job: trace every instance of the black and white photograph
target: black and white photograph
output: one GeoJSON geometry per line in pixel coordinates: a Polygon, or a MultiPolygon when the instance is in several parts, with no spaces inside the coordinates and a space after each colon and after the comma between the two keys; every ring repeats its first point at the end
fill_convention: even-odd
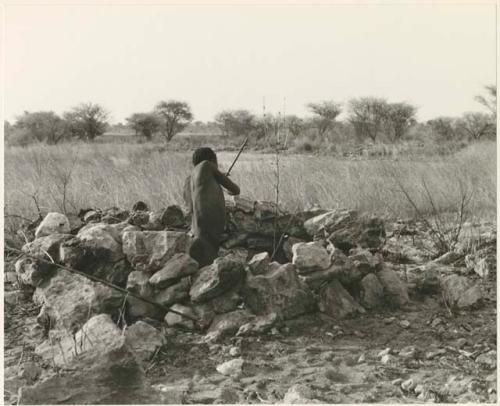
{"type": "Polygon", "coordinates": [[[498,7],[496,2],[326,1],[170,1],[4,0],[0,7],[0,87],[3,124],[3,371],[4,405],[159,404],[310,404],[497,403],[497,83],[498,7]]]}

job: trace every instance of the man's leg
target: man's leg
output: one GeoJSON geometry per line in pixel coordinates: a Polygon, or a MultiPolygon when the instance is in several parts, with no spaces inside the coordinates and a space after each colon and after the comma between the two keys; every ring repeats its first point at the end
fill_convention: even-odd
{"type": "Polygon", "coordinates": [[[218,250],[214,247],[205,239],[201,237],[195,237],[189,249],[189,255],[199,263],[200,268],[209,265],[213,263],[218,254],[218,250]]]}

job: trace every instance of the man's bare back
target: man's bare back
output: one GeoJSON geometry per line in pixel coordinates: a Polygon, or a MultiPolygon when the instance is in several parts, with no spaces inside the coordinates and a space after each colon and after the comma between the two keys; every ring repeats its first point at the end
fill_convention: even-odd
{"type": "Polygon", "coordinates": [[[210,264],[217,257],[222,235],[225,229],[226,216],[224,195],[222,187],[228,190],[229,194],[236,195],[240,193],[239,187],[226,176],[219,171],[215,153],[209,148],[203,148],[196,150],[193,158],[194,168],[190,177],[190,183],[192,218],[191,231],[195,237],[189,253],[202,266],[210,264]]]}

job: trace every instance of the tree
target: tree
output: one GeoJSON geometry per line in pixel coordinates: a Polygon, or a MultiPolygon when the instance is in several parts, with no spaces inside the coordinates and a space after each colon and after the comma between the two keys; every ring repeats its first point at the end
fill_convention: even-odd
{"type": "Polygon", "coordinates": [[[155,113],[157,113],[160,118],[160,131],[168,143],[175,135],[183,130],[194,118],[189,105],[185,102],[173,100],[161,101],[155,107],[155,113]]]}
{"type": "Polygon", "coordinates": [[[325,101],[318,103],[310,103],[306,105],[315,116],[312,122],[317,129],[320,136],[324,135],[326,131],[333,127],[335,120],[342,110],[340,104],[336,103],[332,101],[325,101]]]}
{"type": "Polygon", "coordinates": [[[495,118],[497,113],[497,90],[496,85],[486,85],[485,88],[487,93],[486,97],[481,95],[475,96],[475,100],[480,103],[488,109],[495,118]]]}
{"type": "Polygon", "coordinates": [[[382,129],[387,116],[387,103],[385,99],[372,97],[363,97],[365,98],[351,99],[349,102],[349,122],[353,125],[356,135],[361,139],[368,137],[374,142],[382,129]]]}
{"type": "Polygon", "coordinates": [[[391,103],[386,106],[386,121],[389,128],[392,131],[394,140],[400,140],[406,132],[410,127],[416,123],[415,116],[416,116],[417,108],[410,104],[402,102],[398,103],[391,103]]]}
{"type": "Polygon", "coordinates": [[[495,135],[496,133],[495,123],[491,116],[486,114],[474,112],[467,112],[469,113],[464,113],[457,123],[458,127],[464,131],[470,139],[474,140],[478,140],[485,137],[495,135]]]}
{"type": "Polygon", "coordinates": [[[159,131],[161,124],[159,117],[153,113],[135,113],[125,119],[130,127],[135,131],[135,136],[139,135],[143,136],[147,139],[150,140],[155,132],[159,131]]]}
{"type": "Polygon", "coordinates": [[[254,115],[247,110],[226,110],[219,113],[215,117],[215,121],[219,128],[220,128],[224,135],[229,136],[247,136],[257,128],[257,121],[254,115]]]}
{"type": "Polygon", "coordinates": [[[427,125],[429,125],[435,134],[436,134],[440,137],[445,140],[450,140],[454,138],[457,134],[456,127],[456,119],[449,117],[440,117],[427,121],[427,125]]]}
{"type": "Polygon", "coordinates": [[[304,120],[300,118],[295,115],[288,115],[285,120],[285,124],[288,130],[294,137],[298,137],[305,129],[306,128],[306,124],[304,120]]]}
{"type": "Polygon", "coordinates": [[[101,105],[90,103],[82,103],[64,114],[64,118],[67,122],[71,136],[91,141],[105,132],[108,126],[108,113],[101,105]]]}
{"type": "Polygon", "coordinates": [[[25,111],[22,115],[18,117],[14,126],[15,128],[24,130],[26,135],[40,142],[45,142],[49,144],[56,144],[68,135],[65,121],[52,111],[41,111],[32,113],[25,111]]]}

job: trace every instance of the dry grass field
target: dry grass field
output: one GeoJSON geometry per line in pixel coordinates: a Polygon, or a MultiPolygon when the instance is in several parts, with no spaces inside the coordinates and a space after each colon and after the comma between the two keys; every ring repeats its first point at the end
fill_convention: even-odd
{"type": "MultiPolygon", "coordinates": [[[[289,210],[302,209],[317,205],[323,208],[350,208],[394,218],[411,216],[415,210],[402,192],[402,188],[412,197],[422,213],[430,214],[434,211],[432,202],[439,211],[455,211],[464,193],[473,196],[468,207],[476,217],[493,218],[496,211],[496,150],[494,142],[471,145],[455,154],[443,157],[384,159],[344,159],[325,156],[281,154],[280,159],[280,203],[289,210]]],[[[65,144],[54,146],[35,145],[27,147],[7,147],[5,151],[5,214],[36,218],[36,200],[42,212],[55,211],[77,212],[80,208],[93,207],[104,208],[114,206],[129,208],[138,200],[143,200],[153,208],[182,203],[182,186],[190,167],[191,152],[171,152],[156,145],[146,144],[65,144]]],[[[243,195],[256,199],[275,200],[276,167],[274,155],[244,152],[233,170],[232,177],[241,187],[243,195]]],[[[223,169],[228,168],[236,152],[219,152],[219,163],[223,169]]]]}

